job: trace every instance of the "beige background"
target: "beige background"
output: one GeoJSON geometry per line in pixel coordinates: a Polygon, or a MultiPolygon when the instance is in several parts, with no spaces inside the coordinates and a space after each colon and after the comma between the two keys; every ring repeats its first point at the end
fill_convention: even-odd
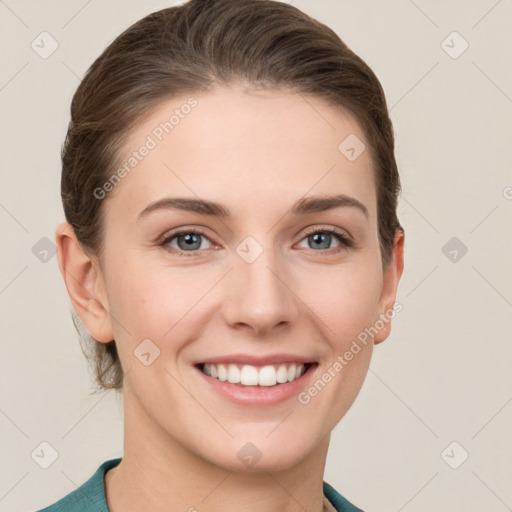
{"type": "MultiPolygon", "coordinates": [[[[406,234],[406,265],[398,296],[404,310],[394,319],[391,337],[376,349],[366,382],[352,409],[334,430],[324,479],[365,511],[512,511],[512,229],[512,66],[512,1],[374,0],[293,0],[293,4],[332,27],[374,69],[385,88],[397,137],[397,157],[404,187],[399,212],[406,234]],[[454,263],[441,250],[453,236],[469,250],[454,263]],[[459,464],[467,450],[469,458],[455,470],[447,464],[459,464]],[[466,40],[470,47],[456,58],[466,40]]],[[[83,0],[38,1],[0,0],[0,28],[2,63],[0,70],[1,152],[0,220],[2,229],[0,289],[2,357],[0,364],[0,511],[33,511],[59,499],[85,481],[104,460],[122,455],[122,410],[113,393],[91,396],[90,376],[70,316],[70,303],[54,256],[44,263],[32,251],[44,236],[53,241],[55,226],[64,219],[60,199],[60,149],[67,127],[71,97],[86,69],[114,37],[144,14],[173,4],[161,1],[83,0]],[[30,46],[42,31],[48,31],[60,46],[44,60],[30,46]],[[59,454],[52,466],[42,469],[30,455],[46,440],[59,454]]]]}

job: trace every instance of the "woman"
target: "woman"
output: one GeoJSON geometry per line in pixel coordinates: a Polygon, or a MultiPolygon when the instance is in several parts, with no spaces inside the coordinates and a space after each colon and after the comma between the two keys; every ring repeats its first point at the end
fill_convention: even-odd
{"type": "Polygon", "coordinates": [[[369,367],[373,346],[388,338],[403,261],[404,233],[395,214],[400,185],[394,154],[393,133],[382,88],[372,70],[329,29],[292,6],[268,0],[195,0],[150,14],[116,38],[90,68],[73,97],[69,127],[62,154],[62,196],[66,220],[56,231],[59,265],[74,309],[91,337],[99,387],[123,392],[125,428],[123,457],[104,462],[85,484],[44,511],[74,510],[119,511],[360,511],[323,479],[330,434],[356,398],[369,367]]]}

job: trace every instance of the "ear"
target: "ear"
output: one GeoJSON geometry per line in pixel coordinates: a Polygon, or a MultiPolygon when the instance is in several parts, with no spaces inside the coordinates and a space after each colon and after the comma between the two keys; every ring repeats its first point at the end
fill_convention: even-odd
{"type": "Polygon", "coordinates": [[[384,325],[377,333],[374,337],[374,344],[382,343],[388,337],[391,331],[391,315],[394,315],[393,310],[398,311],[402,309],[394,308],[396,297],[398,284],[403,272],[404,262],[404,257],[403,253],[404,247],[404,240],[405,236],[403,230],[397,229],[395,233],[392,250],[392,254],[388,266],[384,272],[382,293],[379,302],[379,317],[384,325]]]}
{"type": "Polygon", "coordinates": [[[101,342],[109,342],[115,339],[111,325],[108,305],[102,273],[96,258],[88,256],[77,238],[73,228],[69,223],[65,222],[58,226],[55,235],[57,250],[58,264],[74,309],[84,325],[93,338],[101,342]]]}

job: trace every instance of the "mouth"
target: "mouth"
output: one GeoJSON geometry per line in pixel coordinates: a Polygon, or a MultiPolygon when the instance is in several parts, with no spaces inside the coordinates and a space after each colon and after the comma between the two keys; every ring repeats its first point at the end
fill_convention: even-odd
{"type": "Polygon", "coordinates": [[[277,364],[257,365],[228,363],[200,363],[193,365],[205,375],[221,382],[225,382],[240,387],[265,388],[279,387],[298,380],[318,366],[317,362],[285,362],[277,364]]]}

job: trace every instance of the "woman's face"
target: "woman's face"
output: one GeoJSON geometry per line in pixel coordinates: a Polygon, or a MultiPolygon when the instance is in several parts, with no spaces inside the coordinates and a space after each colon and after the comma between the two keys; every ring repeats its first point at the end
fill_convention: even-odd
{"type": "Polygon", "coordinates": [[[383,273],[378,238],[376,191],[369,153],[361,145],[366,142],[357,122],[316,98],[279,92],[219,88],[214,91],[172,98],[164,103],[132,131],[120,155],[121,166],[129,163],[104,200],[105,246],[100,275],[104,288],[104,303],[125,374],[125,402],[134,417],[160,437],[178,444],[205,460],[235,471],[249,470],[257,458],[256,469],[282,469],[298,463],[320,445],[351,406],[367,373],[374,342],[382,341],[389,334],[389,323],[381,320],[392,311],[400,270],[401,251],[383,273]],[[227,363],[236,363],[248,385],[230,383],[204,374],[199,367],[203,362],[223,363],[234,381],[238,372],[227,363]],[[299,380],[255,388],[246,378],[294,379],[293,363],[315,362],[299,380]],[[332,198],[337,196],[349,198],[327,209],[310,205],[311,198],[332,198]],[[191,206],[202,201],[221,205],[224,215],[216,208],[191,206]],[[277,372],[257,370],[274,362],[277,372]]]}

